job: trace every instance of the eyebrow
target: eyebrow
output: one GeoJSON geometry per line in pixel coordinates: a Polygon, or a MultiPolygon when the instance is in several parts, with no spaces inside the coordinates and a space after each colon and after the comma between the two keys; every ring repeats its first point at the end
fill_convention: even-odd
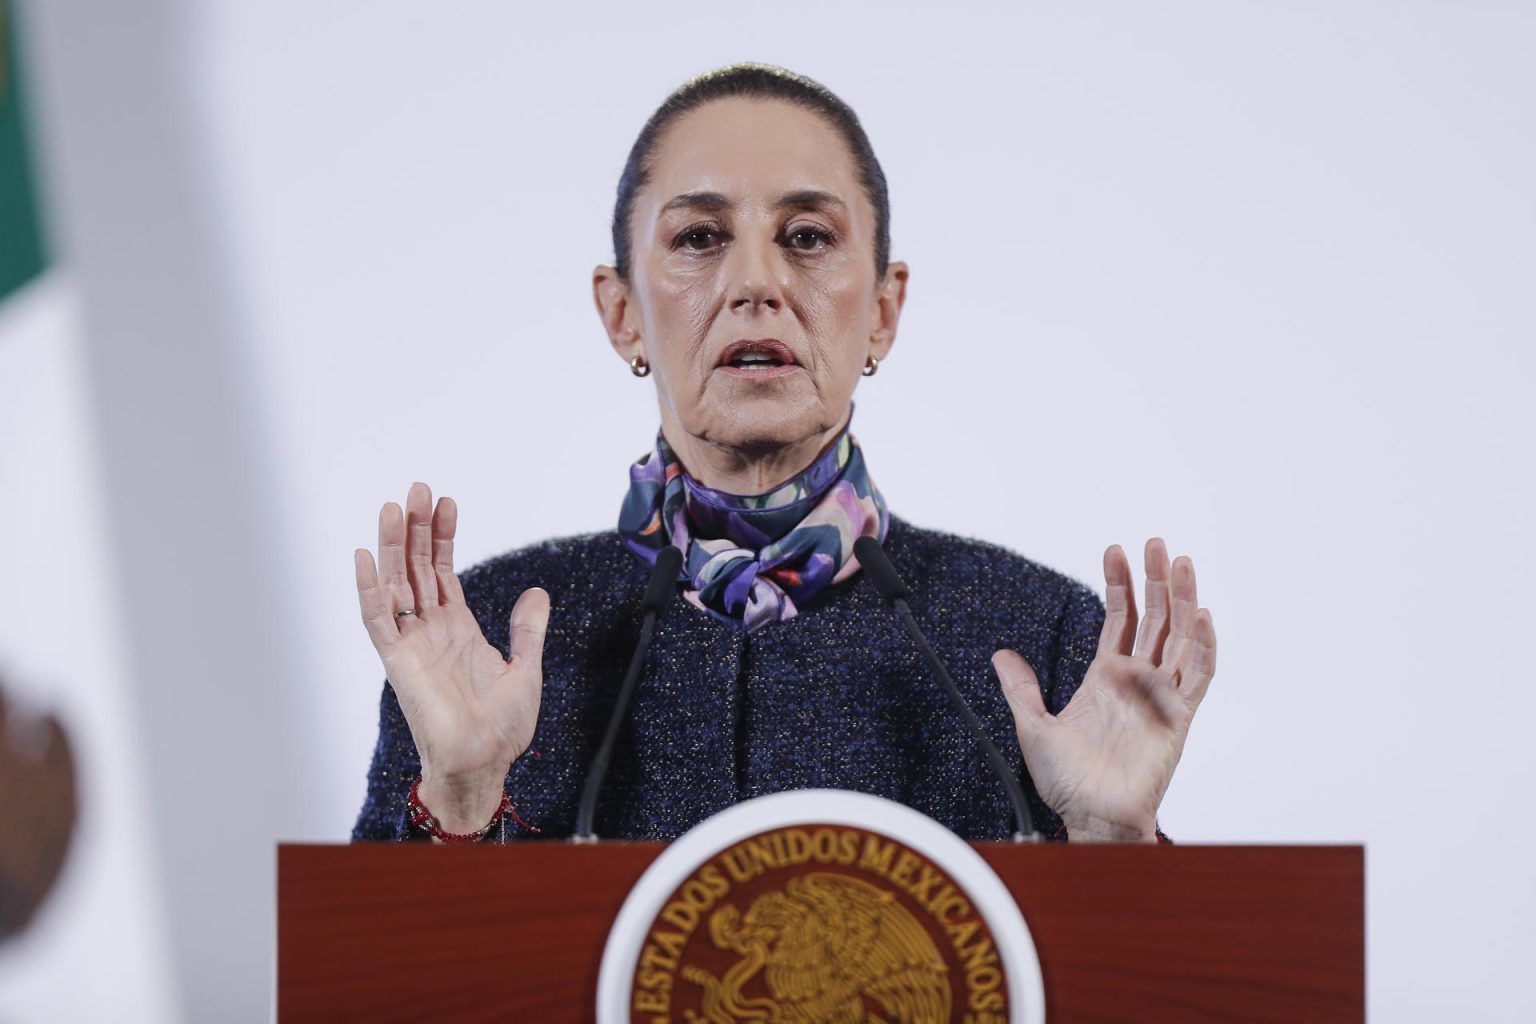
{"type": "MultiPolygon", "coordinates": [[[[846,208],[846,204],[833,193],[812,189],[789,192],[780,197],[775,206],[781,208],[812,209],[826,207],[846,208]]],[[[733,205],[726,196],[717,192],[700,191],[684,193],[676,196],[663,205],[662,213],[682,208],[712,210],[728,209],[733,205]]]]}
{"type": "Polygon", "coordinates": [[[779,208],[791,207],[801,209],[812,209],[826,207],[846,208],[846,204],[835,195],[829,192],[818,190],[801,190],[788,193],[781,198],[777,204],[779,208]]]}

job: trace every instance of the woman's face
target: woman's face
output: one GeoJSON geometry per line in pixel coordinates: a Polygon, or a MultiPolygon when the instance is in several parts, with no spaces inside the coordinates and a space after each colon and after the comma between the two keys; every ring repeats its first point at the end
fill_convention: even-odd
{"type": "Polygon", "coordinates": [[[869,356],[883,359],[893,342],[908,271],[894,262],[881,280],[874,267],[875,212],[860,183],[852,154],[837,130],[817,113],[771,98],[713,100],[675,120],[652,149],[649,181],[635,199],[630,227],[633,258],[628,283],[610,267],[599,267],[594,277],[596,298],[615,348],[626,361],[641,353],[653,368],[665,434],[674,448],[697,442],[746,454],[803,446],[813,454],[840,430],[849,413],[851,396],[869,356]]]}

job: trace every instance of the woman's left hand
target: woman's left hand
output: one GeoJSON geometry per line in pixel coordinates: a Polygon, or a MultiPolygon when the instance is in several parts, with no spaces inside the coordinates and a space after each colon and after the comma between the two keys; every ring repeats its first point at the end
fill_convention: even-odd
{"type": "Polygon", "coordinates": [[[1127,557],[1117,544],[1105,551],[1106,617],[1095,658],[1078,690],[1058,716],[1045,709],[1037,678],[1027,662],[1013,650],[998,651],[992,659],[1014,718],[1025,763],[1041,799],[1061,816],[1071,840],[1154,841],[1158,808],[1182,753],[1191,720],[1215,674],[1216,639],[1210,611],[1198,607],[1194,569],[1190,559],[1183,555],[1170,565],[1165,544],[1157,537],[1146,543],[1146,617],[1139,622],[1127,557]]]}

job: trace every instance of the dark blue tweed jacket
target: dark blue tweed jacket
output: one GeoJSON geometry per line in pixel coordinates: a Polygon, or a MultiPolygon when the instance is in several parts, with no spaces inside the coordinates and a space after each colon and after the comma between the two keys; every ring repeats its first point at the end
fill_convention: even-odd
{"type": "MultiPolygon", "coordinates": [[[[748,636],[740,626],[679,599],[660,620],[598,808],[594,829],[603,838],[668,840],[737,801],[786,789],[826,787],[866,791],[909,805],[969,839],[1001,839],[1014,831],[1004,791],[892,610],[882,603],[862,573],[821,593],[795,617],[748,636]]],[[[532,747],[510,767],[506,785],[519,815],[549,839],[572,834],[579,793],[639,633],[638,605],[650,569],[612,531],[551,540],[490,559],[461,574],[465,593],[486,637],[506,654],[510,608],[520,591],[537,584],[549,591],[553,607],[544,652],[544,693],[532,747]]],[[[1001,547],[914,526],[892,516],[885,549],[911,591],[910,606],[982,722],[1021,778],[1025,771],[1009,712],[989,660],[998,648],[1015,648],[1036,668],[1048,709],[1057,713],[1074,693],[1095,653],[1104,607],[1090,588],[1001,547]]],[[[380,732],[353,841],[403,838],[407,792],[419,769],[418,753],[391,687],[384,685],[380,732]]],[[[1056,834],[1060,820],[1031,793],[1037,829],[1056,834]]],[[[509,823],[507,837],[530,835],[509,823]]]]}

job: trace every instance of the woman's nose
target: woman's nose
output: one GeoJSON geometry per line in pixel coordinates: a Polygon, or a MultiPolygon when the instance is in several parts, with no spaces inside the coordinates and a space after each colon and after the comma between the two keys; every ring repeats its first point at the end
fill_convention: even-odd
{"type": "Polygon", "coordinates": [[[779,273],[777,247],[770,241],[749,241],[738,239],[728,255],[725,265],[727,277],[728,299],[731,310],[749,311],[760,305],[777,311],[783,302],[781,277],[779,273]]]}

